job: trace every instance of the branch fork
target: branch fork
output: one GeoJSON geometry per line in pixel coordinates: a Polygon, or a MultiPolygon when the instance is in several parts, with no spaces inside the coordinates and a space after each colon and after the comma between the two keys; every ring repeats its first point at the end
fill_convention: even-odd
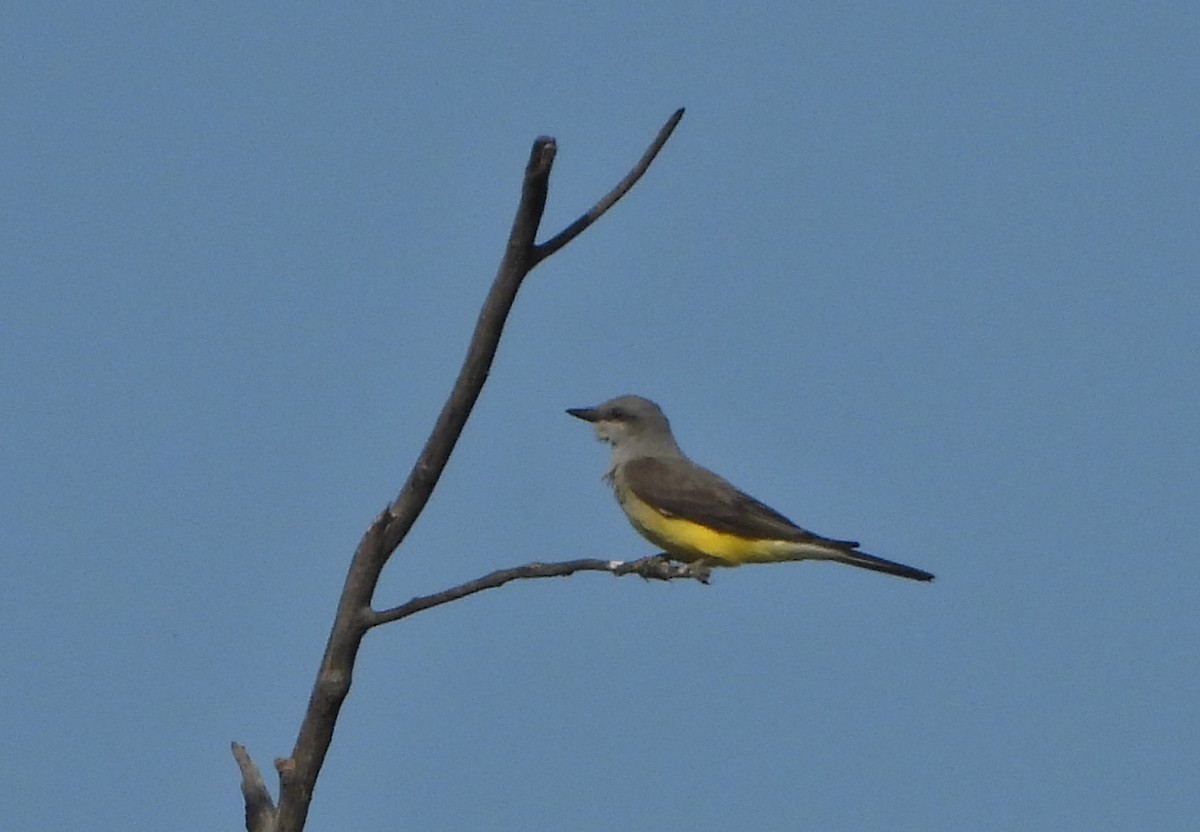
{"type": "Polygon", "coordinates": [[[304,827],[315,785],[330,745],[340,708],[349,692],[354,664],[363,637],[369,629],[517,579],[567,576],[581,571],[608,572],[616,576],[637,574],[648,580],[695,579],[707,583],[707,569],[673,563],[663,554],[628,562],[590,559],[553,563],[534,563],[498,571],[440,593],[414,598],[399,606],[376,612],[371,603],[382,569],[412,527],[433,492],[487,378],[506,321],[519,288],[532,269],[572,241],[615,204],[640,179],[676,128],[685,111],[680,108],[668,119],[636,165],[609,193],[563,230],[539,245],[535,242],[548,194],[549,176],[557,149],[554,139],[544,136],[535,139],[525,171],[520,200],[499,269],[482,307],[465,358],[453,388],[422,451],[394,502],[373,520],[356,549],[348,571],[327,645],[292,755],[275,761],[280,785],[278,805],[273,802],[258,769],[243,746],[233,742],[231,750],[241,773],[247,832],[300,832],[304,827]]]}

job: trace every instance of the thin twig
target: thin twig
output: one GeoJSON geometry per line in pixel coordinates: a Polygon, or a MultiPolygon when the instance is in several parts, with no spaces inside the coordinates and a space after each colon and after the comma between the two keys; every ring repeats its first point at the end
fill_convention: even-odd
{"type": "Polygon", "coordinates": [[[708,583],[708,570],[670,561],[662,554],[628,562],[594,559],[582,559],[564,562],[546,563],[536,562],[517,567],[495,571],[480,578],[434,594],[414,598],[402,605],[390,609],[370,613],[367,618],[369,625],[373,627],[402,619],[419,612],[489,589],[497,588],[514,580],[525,579],[569,576],[578,572],[607,572],[617,576],[636,574],[646,579],[665,580],[688,578],[708,583]]]}
{"type": "Polygon", "coordinates": [[[668,120],[640,160],[624,179],[590,209],[557,235],[536,247],[534,255],[536,263],[555,253],[592,224],[630,190],[647,169],[664,145],[685,113],[685,108],[680,108],[668,120]]]}

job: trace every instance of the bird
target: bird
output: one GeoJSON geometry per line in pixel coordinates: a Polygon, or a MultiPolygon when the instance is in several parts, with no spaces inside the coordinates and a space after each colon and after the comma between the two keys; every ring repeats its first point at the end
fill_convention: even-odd
{"type": "Polygon", "coordinates": [[[610,483],[619,504],[634,529],[673,559],[705,569],[711,566],[735,567],[742,564],[808,560],[826,560],[918,581],[933,581],[934,575],[926,571],[861,551],[857,541],[830,539],[804,529],[774,509],[743,492],[723,478],[690,460],[681,450],[673,436],[668,419],[655,402],[637,395],[622,395],[592,407],[566,409],[568,414],[592,424],[597,440],[611,444],[611,458],[603,478],[610,483]]]}

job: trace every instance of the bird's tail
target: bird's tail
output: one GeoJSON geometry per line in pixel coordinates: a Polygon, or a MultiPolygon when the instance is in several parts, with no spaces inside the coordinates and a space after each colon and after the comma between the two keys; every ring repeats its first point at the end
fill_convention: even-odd
{"type": "Polygon", "coordinates": [[[841,552],[834,559],[842,563],[866,569],[919,581],[932,581],[935,576],[928,572],[856,550],[847,549],[841,552]]]}

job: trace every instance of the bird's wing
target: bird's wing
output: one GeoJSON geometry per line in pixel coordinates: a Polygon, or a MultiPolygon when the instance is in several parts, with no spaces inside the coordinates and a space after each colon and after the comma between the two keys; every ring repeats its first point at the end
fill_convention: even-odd
{"type": "Polygon", "coordinates": [[[694,521],[714,530],[752,539],[769,539],[824,544],[838,549],[851,550],[858,546],[857,542],[827,539],[803,529],[778,512],[738,489],[721,477],[685,459],[646,457],[628,461],[622,465],[621,478],[625,487],[662,514],[694,521]]]}

